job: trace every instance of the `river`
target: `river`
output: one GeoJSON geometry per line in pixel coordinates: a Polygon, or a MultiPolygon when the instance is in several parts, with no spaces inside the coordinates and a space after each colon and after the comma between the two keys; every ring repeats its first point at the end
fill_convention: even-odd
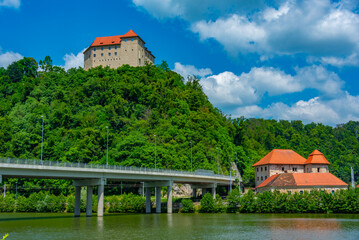
{"type": "Polygon", "coordinates": [[[18,239],[35,239],[39,240],[50,239],[142,239],[155,239],[273,239],[359,239],[359,215],[333,215],[295,214],[147,214],[129,214],[107,215],[102,218],[93,217],[89,218],[84,217],[76,218],[71,214],[27,213],[0,213],[0,234],[10,233],[7,240],[18,239]]]}

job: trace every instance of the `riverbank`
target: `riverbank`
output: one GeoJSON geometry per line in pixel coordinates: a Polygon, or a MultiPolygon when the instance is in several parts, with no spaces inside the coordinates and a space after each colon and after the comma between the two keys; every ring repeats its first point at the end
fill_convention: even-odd
{"type": "MultiPolygon", "coordinates": [[[[184,213],[200,212],[205,213],[274,213],[347,213],[351,214],[355,213],[359,213],[359,189],[343,190],[338,191],[333,194],[317,190],[313,190],[302,194],[296,193],[292,194],[276,192],[266,192],[255,195],[251,190],[245,194],[241,194],[235,189],[223,200],[217,195],[216,199],[213,199],[211,194],[208,193],[201,198],[199,203],[193,204],[192,199],[176,199],[174,200],[177,211],[184,213]]],[[[5,197],[0,196],[0,212],[35,212],[72,213],[74,210],[74,195],[65,196],[61,195],[56,196],[45,192],[31,194],[29,197],[17,196],[10,194],[5,197]]],[[[131,193],[120,196],[105,196],[105,213],[145,213],[145,198],[131,193]]],[[[85,213],[86,207],[85,197],[82,197],[81,204],[81,211],[85,213]]],[[[93,201],[93,212],[95,213],[97,209],[97,201],[93,201]]],[[[166,204],[162,202],[162,211],[165,212],[166,204]]],[[[98,197],[94,195],[94,200],[98,197]]]]}

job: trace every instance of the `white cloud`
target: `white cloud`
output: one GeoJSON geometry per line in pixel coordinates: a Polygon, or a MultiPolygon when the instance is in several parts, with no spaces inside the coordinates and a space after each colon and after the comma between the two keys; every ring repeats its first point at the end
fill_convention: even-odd
{"type": "Polygon", "coordinates": [[[191,65],[182,65],[181,63],[177,62],[175,63],[175,67],[173,71],[176,72],[182,76],[186,80],[188,76],[192,76],[194,75],[198,77],[202,78],[206,76],[211,75],[212,73],[211,69],[207,68],[205,68],[197,69],[195,66],[191,65]]]}
{"type": "Polygon", "coordinates": [[[204,91],[209,98],[212,103],[216,106],[237,105],[243,105],[258,102],[260,98],[257,94],[255,88],[249,85],[246,80],[243,81],[240,77],[231,72],[225,72],[205,78],[200,81],[204,91]]]}
{"type": "Polygon", "coordinates": [[[0,7],[8,7],[19,8],[21,4],[20,0],[0,0],[0,7]]]}
{"type": "Polygon", "coordinates": [[[345,58],[354,54],[359,55],[359,16],[357,10],[359,1],[355,0],[344,0],[340,1],[320,0],[253,1],[226,1],[210,0],[201,2],[189,0],[167,0],[163,1],[155,0],[133,0],[136,6],[146,9],[149,13],[158,18],[180,18],[190,23],[190,30],[198,34],[201,40],[214,39],[223,45],[226,51],[231,55],[235,55],[239,53],[257,53],[270,56],[274,54],[287,55],[302,53],[317,57],[323,58],[323,63],[342,65],[353,64],[349,61],[341,61],[335,58],[345,58]]]}
{"type": "Polygon", "coordinates": [[[334,125],[347,122],[351,120],[355,121],[359,121],[359,96],[352,96],[348,93],[345,93],[341,98],[325,101],[318,97],[312,98],[307,101],[301,100],[292,105],[288,105],[281,102],[274,103],[264,108],[262,108],[256,105],[246,106],[237,108],[232,115],[235,117],[244,116],[248,118],[254,117],[256,118],[260,117],[267,118],[289,120],[301,120],[306,123],[314,122],[334,125]]]}
{"type": "Polygon", "coordinates": [[[342,89],[344,82],[333,72],[327,70],[321,66],[314,65],[302,68],[297,68],[295,75],[287,74],[281,70],[270,67],[254,67],[247,73],[243,73],[238,76],[231,72],[224,72],[219,74],[206,77],[201,79],[201,83],[205,92],[213,104],[220,107],[229,106],[247,106],[252,104],[259,103],[262,98],[266,93],[270,96],[276,96],[298,92],[301,92],[305,89],[314,89],[328,98],[341,97],[344,93],[342,89]]]}
{"type": "Polygon", "coordinates": [[[23,58],[23,56],[21,54],[12,52],[13,51],[3,53],[2,54],[0,50],[0,67],[4,67],[5,68],[12,63],[19,60],[23,58]]]}
{"type": "Polygon", "coordinates": [[[327,64],[339,67],[348,66],[357,66],[359,65],[359,61],[358,54],[356,53],[354,53],[349,56],[345,57],[322,57],[319,61],[324,64],[327,64]]]}
{"type": "Polygon", "coordinates": [[[253,52],[258,49],[258,45],[262,45],[266,42],[267,34],[265,30],[254,22],[249,21],[246,17],[235,15],[229,17],[224,19],[221,18],[213,22],[200,21],[195,23],[190,27],[192,31],[199,34],[201,40],[213,38],[220,42],[231,55],[235,55],[238,54],[238,51],[249,52],[253,52]]]}
{"type": "Polygon", "coordinates": [[[65,60],[65,64],[63,67],[67,70],[71,68],[83,67],[84,65],[84,57],[83,52],[87,49],[83,49],[83,50],[76,54],[76,55],[72,53],[68,54],[64,54],[66,55],[63,57],[64,62],[65,60]]]}
{"type": "Polygon", "coordinates": [[[173,18],[177,17],[189,21],[195,21],[203,19],[215,19],[219,16],[233,13],[233,11],[240,12],[244,12],[256,10],[261,8],[265,6],[265,0],[224,0],[220,1],[216,0],[195,0],[197,1],[189,0],[132,0],[135,6],[145,9],[149,13],[158,19],[173,18]]]}

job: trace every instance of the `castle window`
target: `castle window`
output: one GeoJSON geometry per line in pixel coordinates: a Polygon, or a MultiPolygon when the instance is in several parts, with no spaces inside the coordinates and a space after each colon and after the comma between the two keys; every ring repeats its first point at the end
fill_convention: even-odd
{"type": "Polygon", "coordinates": [[[111,56],[111,53],[108,53],[109,56],[111,56]]]}
{"type": "Polygon", "coordinates": [[[133,37],[131,40],[132,41],[134,41],[133,37]]]}
{"type": "Polygon", "coordinates": [[[267,171],[267,167],[265,167],[265,171],[267,171]]]}
{"type": "Polygon", "coordinates": [[[115,46],[115,49],[117,49],[117,46],[115,46]]]}
{"type": "Polygon", "coordinates": [[[101,53],[101,56],[103,56],[103,53],[101,53]]]}
{"type": "Polygon", "coordinates": [[[282,167],[282,171],[284,171],[284,167],[282,167]]]}
{"type": "Polygon", "coordinates": [[[117,52],[115,52],[115,56],[117,56],[117,52]]]}
{"type": "Polygon", "coordinates": [[[257,177],[257,181],[259,181],[259,177],[257,177]]]}
{"type": "Polygon", "coordinates": [[[257,173],[259,171],[259,167],[257,167],[257,173]]]}
{"type": "Polygon", "coordinates": [[[267,176],[265,176],[265,179],[267,179],[267,176]]]}
{"type": "Polygon", "coordinates": [[[127,42],[127,39],[125,39],[125,42],[127,42]]]}
{"type": "Polygon", "coordinates": [[[332,190],[331,192],[334,196],[335,191],[336,190],[332,190]]]}
{"type": "Polygon", "coordinates": [[[261,176],[261,181],[263,181],[263,176],[261,176]]]}
{"type": "Polygon", "coordinates": [[[297,170],[297,168],[292,168],[293,172],[296,172],[297,170]]]}
{"type": "Polygon", "coordinates": [[[300,194],[303,194],[304,193],[302,189],[300,192],[300,194]]]}
{"type": "Polygon", "coordinates": [[[261,167],[261,173],[263,171],[263,167],[261,167]]]}
{"type": "Polygon", "coordinates": [[[96,54],[94,54],[94,57],[96,57],[96,54]]]}
{"type": "Polygon", "coordinates": [[[100,49],[103,50],[103,47],[100,49]]]}
{"type": "Polygon", "coordinates": [[[319,173],[320,172],[320,168],[317,168],[317,172],[319,173]]]}
{"type": "Polygon", "coordinates": [[[96,48],[94,48],[94,51],[96,51],[96,48]]]}
{"type": "Polygon", "coordinates": [[[111,50],[111,47],[109,47],[109,50],[111,50]]]}

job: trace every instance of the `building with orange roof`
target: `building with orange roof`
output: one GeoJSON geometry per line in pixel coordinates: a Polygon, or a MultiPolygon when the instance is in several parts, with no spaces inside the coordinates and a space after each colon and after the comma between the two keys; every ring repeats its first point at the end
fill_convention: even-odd
{"type": "Polygon", "coordinates": [[[257,187],[264,181],[274,175],[284,173],[329,173],[329,169],[328,167],[329,163],[321,152],[317,150],[314,150],[307,159],[290,149],[274,149],[259,161],[252,166],[255,167],[255,182],[257,187]]]}
{"type": "Polygon", "coordinates": [[[347,184],[332,174],[330,173],[284,173],[280,174],[276,174],[268,178],[256,187],[257,192],[270,191],[277,190],[283,192],[297,192],[302,193],[305,191],[310,191],[313,189],[318,189],[334,193],[336,190],[349,188],[347,184]]]}
{"type": "Polygon", "coordinates": [[[84,52],[84,69],[87,70],[94,67],[100,66],[108,66],[112,68],[117,68],[125,64],[132,66],[143,66],[147,63],[154,64],[155,58],[153,54],[145,47],[145,42],[132,30],[123,35],[112,36],[104,37],[97,37],[94,41],[84,52]]]}

